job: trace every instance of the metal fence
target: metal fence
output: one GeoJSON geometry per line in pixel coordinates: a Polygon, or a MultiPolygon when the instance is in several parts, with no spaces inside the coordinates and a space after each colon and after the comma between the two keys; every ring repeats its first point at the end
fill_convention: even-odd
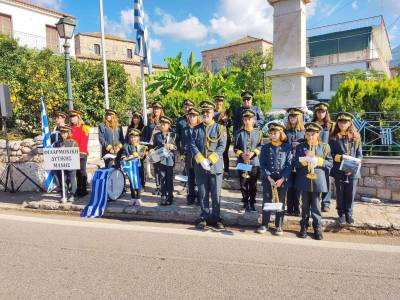
{"type": "MultiPolygon", "coordinates": [[[[354,117],[353,122],[355,126],[361,135],[363,152],[363,156],[383,156],[387,157],[400,156],[400,111],[391,111],[389,112],[375,112],[353,113],[354,117]]],[[[287,124],[287,116],[281,116],[277,119],[273,118],[267,118],[267,123],[270,121],[278,121],[284,124],[287,124]]],[[[312,114],[304,114],[304,122],[310,122],[312,118],[312,114]]],[[[267,124],[263,129],[264,134],[267,134],[267,124]]],[[[332,119],[336,119],[336,114],[332,113],[332,119]]]]}

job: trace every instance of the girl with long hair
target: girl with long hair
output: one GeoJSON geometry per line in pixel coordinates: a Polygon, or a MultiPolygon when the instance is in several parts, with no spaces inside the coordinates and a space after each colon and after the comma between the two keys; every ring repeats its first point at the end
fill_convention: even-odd
{"type": "MultiPolygon", "coordinates": [[[[321,133],[320,131],[319,139],[321,142],[329,144],[332,132],[334,128],[334,124],[331,120],[330,115],[328,110],[329,106],[327,103],[319,103],[313,106],[314,111],[313,118],[312,122],[318,123],[322,128],[321,133]]],[[[329,172],[326,172],[326,179],[328,187],[328,192],[322,193],[321,198],[321,212],[328,212],[330,208],[331,200],[331,180],[329,172]]]]}
{"type": "Polygon", "coordinates": [[[337,199],[337,210],[339,218],[338,220],[340,225],[347,223],[350,224],[354,223],[353,214],[353,204],[356,193],[358,180],[360,177],[360,166],[355,172],[343,172],[340,168],[345,155],[357,158],[358,159],[362,159],[362,147],[360,135],[352,122],[353,117],[350,113],[340,112],[337,116],[337,122],[332,135],[331,145],[334,162],[331,174],[335,180],[337,199]]]}
{"type": "Polygon", "coordinates": [[[120,157],[124,142],[124,138],[122,128],[119,123],[117,115],[115,110],[110,109],[106,109],[105,114],[103,121],[99,126],[99,140],[101,147],[101,155],[104,160],[106,168],[110,168],[115,162],[115,167],[119,167],[120,157]]]}
{"type": "MultiPolygon", "coordinates": [[[[285,131],[287,138],[288,143],[291,145],[292,151],[292,155],[294,156],[297,145],[304,140],[304,136],[305,132],[303,120],[303,111],[299,108],[290,108],[287,110],[288,116],[288,120],[285,131]]],[[[296,176],[296,170],[293,166],[290,176],[288,180],[287,201],[287,212],[289,215],[293,215],[300,216],[300,203],[299,198],[300,196],[295,186],[296,176]]]]}

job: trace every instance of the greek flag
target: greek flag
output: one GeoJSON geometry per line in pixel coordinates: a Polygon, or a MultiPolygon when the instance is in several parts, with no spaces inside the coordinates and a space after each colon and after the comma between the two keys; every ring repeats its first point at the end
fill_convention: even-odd
{"type": "Polygon", "coordinates": [[[107,203],[108,196],[107,191],[107,180],[109,173],[115,169],[111,168],[106,169],[101,169],[97,170],[93,176],[92,181],[91,195],[90,200],[88,204],[84,209],[80,217],[89,218],[101,217],[104,214],[107,203]]]}
{"type": "MultiPolygon", "coordinates": [[[[41,116],[42,126],[41,130],[43,139],[42,140],[42,144],[43,148],[51,147],[51,136],[49,127],[49,123],[46,111],[45,102],[44,104],[44,99],[42,96],[41,101],[41,116]]],[[[49,171],[45,171],[44,178],[44,188],[47,192],[51,192],[53,190],[58,186],[56,172],[53,170],[49,171]]]]}
{"type": "Polygon", "coordinates": [[[141,58],[148,67],[149,74],[153,73],[152,72],[152,64],[150,46],[150,41],[147,29],[144,23],[144,15],[143,0],[135,0],[134,5],[134,27],[137,31],[136,43],[135,54],[141,57],[141,58]]]}
{"type": "Polygon", "coordinates": [[[135,159],[133,160],[127,161],[123,161],[121,162],[121,166],[122,170],[126,173],[129,179],[131,185],[133,189],[140,189],[141,187],[140,174],[140,161],[139,159],[135,159]]]}

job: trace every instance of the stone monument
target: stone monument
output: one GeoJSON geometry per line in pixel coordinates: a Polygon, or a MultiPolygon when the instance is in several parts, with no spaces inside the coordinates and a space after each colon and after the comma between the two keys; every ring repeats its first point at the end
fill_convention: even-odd
{"type": "Polygon", "coordinates": [[[299,107],[306,108],[306,78],[312,75],[312,71],[306,67],[306,15],[305,6],[313,0],[267,0],[274,7],[273,24],[273,69],[266,75],[272,78],[272,109],[271,113],[282,113],[285,108],[292,107],[299,107]]]}

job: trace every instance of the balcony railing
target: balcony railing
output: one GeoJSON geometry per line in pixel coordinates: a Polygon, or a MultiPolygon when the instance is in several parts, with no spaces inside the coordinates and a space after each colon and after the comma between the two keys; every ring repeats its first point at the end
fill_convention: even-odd
{"type": "Polygon", "coordinates": [[[19,45],[28,47],[29,48],[42,49],[47,47],[47,44],[46,37],[30,34],[18,31],[13,31],[13,38],[18,41],[19,45]]]}

